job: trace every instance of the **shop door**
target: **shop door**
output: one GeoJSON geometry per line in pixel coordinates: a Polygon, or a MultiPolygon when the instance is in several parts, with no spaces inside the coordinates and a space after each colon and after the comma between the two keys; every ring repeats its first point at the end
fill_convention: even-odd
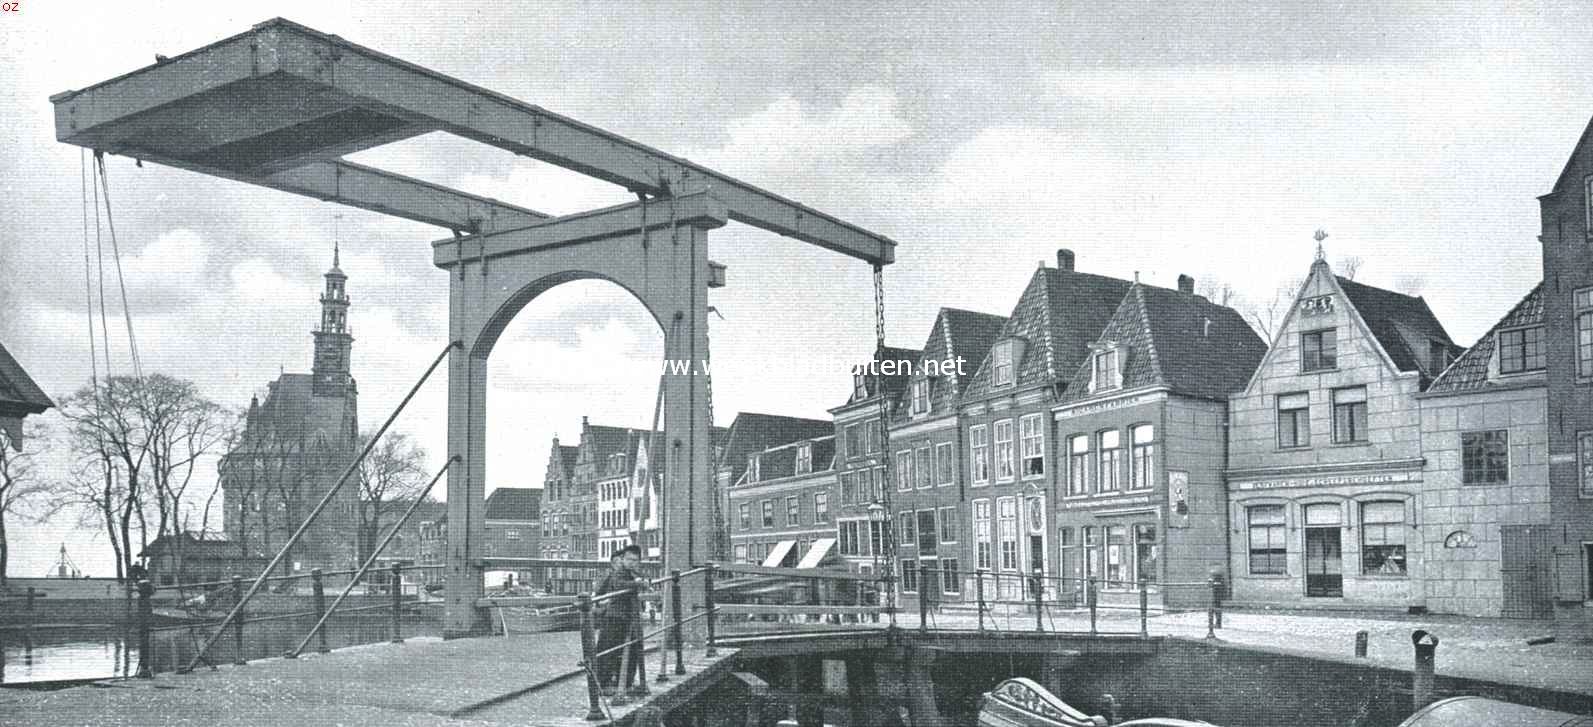
{"type": "Polygon", "coordinates": [[[1343,597],[1341,538],[1340,528],[1336,527],[1309,527],[1305,529],[1306,573],[1306,596],[1311,597],[1343,597]]]}
{"type": "Polygon", "coordinates": [[[1548,618],[1552,615],[1546,558],[1550,550],[1549,527],[1540,525],[1501,526],[1501,567],[1503,598],[1501,616],[1508,618],[1548,618]]]}

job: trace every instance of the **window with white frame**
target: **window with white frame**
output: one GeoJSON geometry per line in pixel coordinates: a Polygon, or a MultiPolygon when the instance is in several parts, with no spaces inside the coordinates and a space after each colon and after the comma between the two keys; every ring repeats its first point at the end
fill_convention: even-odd
{"type": "Polygon", "coordinates": [[[857,520],[843,520],[838,523],[838,542],[837,546],[840,554],[855,556],[868,554],[864,551],[864,543],[862,525],[867,521],[857,520]]]}
{"type": "Polygon", "coordinates": [[[1096,351],[1093,355],[1092,362],[1091,392],[1096,392],[1116,389],[1122,386],[1119,348],[1112,347],[1096,351]]]}
{"type": "Polygon", "coordinates": [[[1366,574],[1402,576],[1407,574],[1406,557],[1406,521],[1405,503],[1400,501],[1373,501],[1361,503],[1362,557],[1362,572],[1366,574]]]}
{"type": "Polygon", "coordinates": [[[795,459],[794,470],[794,474],[806,474],[812,472],[812,462],[813,452],[811,443],[804,443],[798,446],[795,459]]]}
{"type": "Polygon", "coordinates": [[[936,479],[939,486],[948,486],[955,483],[955,457],[954,444],[949,442],[935,444],[935,470],[937,474],[936,479]]]}
{"type": "Polygon", "coordinates": [[[1130,489],[1140,490],[1152,487],[1155,475],[1154,461],[1155,451],[1155,429],[1153,424],[1142,424],[1131,427],[1130,432],[1132,449],[1131,462],[1130,489]]]}
{"type": "Polygon", "coordinates": [[[749,482],[758,482],[760,479],[759,470],[760,458],[758,454],[753,454],[748,456],[748,460],[746,472],[746,480],[749,482]]]}
{"type": "Polygon", "coordinates": [[[1546,367],[1546,354],[1543,326],[1530,327],[1501,331],[1497,334],[1499,350],[1499,373],[1510,374],[1541,370],[1546,367]]]}
{"type": "Polygon", "coordinates": [[[996,480],[1001,481],[1008,481],[1014,479],[1016,471],[1014,457],[1013,420],[1007,419],[994,422],[994,448],[996,472],[996,480]]]}
{"type": "Polygon", "coordinates": [[[997,511],[1000,563],[1001,571],[1015,571],[1019,569],[1018,550],[1018,518],[1016,497],[1004,497],[997,500],[997,511]]]}
{"type": "Polygon", "coordinates": [[[1593,378],[1593,287],[1575,291],[1573,298],[1573,306],[1576,360],[1576,375],[1580,378],[1593,378]]]}
{"type": "Polygon", "coordinates": [[[762,527],[773,527],[774,523],[774,512],[772,500],[763,500],[761,504],[762,508],[762,527]]]}
{"type": "Polygon", "coordinates": [[[860,400],[865,399],[869,396],[867,384],[867,377],[862,373],[854,373],[854,399],[860,400]]]}
{"type": "Polygon", "coordinates": [[[1497,430],[1466,432],[1461,433],[1463,483],[1467,485],[1482,485],[1507,484],[1509,480],[1509,451],[1508,430],[1497,430]]]}
{"type": "Polygon", "coordinates": [[[1099,444],[1099,462],[1097,470],[1097,492],[1115,492],[1121,490],[1122,462],[1121,431],[1114,429],[1101,431],[1097,437],[1099,444]]]}
{"type": "Polygon", "coordinates": [[[786,497],[786,526],[796,526],[801,524],[800,519],[800,508],[798,496],[793,495],[786,497]]]}
{"type": "Polygon", "coordinates": [[[1069,437],[1069,444],[1068,495],[1083,495],[1088,493],[1088,465],[1090,446],[1090,436],[1081,434],[1069,437]]]}
{"type": "Polygon", "coordinates": [[[933,485],[934,470],[931,458],[931,446],[926,442],[918,445],[915,449],[915,480],[917,489],[927,489],[933,485]]]}
{"type": "MultiPolygon", "coordinates": [[[[1578,433],[1578,455],[1580,490],[1580,495],[1585,498],[1593,498],[1593,431],[1578,433]]],[[[1588,586],[1593,589],[1593,582],[1588,586]]],[[[1592,562],[1589,567],[1593,567],[1592,562]]]]}
{"type": "Polygon", "coordinates": [[[814,494],[814,500],[815,524],[819,524],[828,523],[830,519],[828,504],[828,492],[818,492],[814,494]]]}
{"type": "Polygon", "coordinates": [[[938,529],[941,543],[956,543],[958,539],[957,508],[948,506],[938,508],[938,529]]]}
{"type": "Polygon", "coordinates": [[[520,540],[520,531],[516,529],[505,529],[505,538],[508,540],[520,540]]]}
{"type": "Polygon", "coordinates": [[[913,381],[910,392],[910,413],[914,415],[922,415],[929,413],[930,403],[930,380],[926,377],[921,377],[913,381]]]}
{"type": "Polygon", "coordinates": [[[1014,344],[1011,340],[999,343],[993,347],[991,352],[992,368],[992,383],[996,386],[1011,385],[1014,381],[1014,344]]]}
{"type": "Polygon", "coordinates": [[[948,558],[942,557],[939,562],[942,587],[942,594],[954,595],[960,593],[960,579],[959,564],[957,558],[948,558]]]}
{"type": "Polygon", "coordinates": [[[746,530],[751,528],[751,505],[747,502],[743,502],[738,505],[739,517],[739,522],[741,530],[746,530]]]}
{"type": "Polygon", "coordinates": [[[987,499],[972,500],[972,518],[975,540],[975,568],[985,570],[992,569],[992,531],[991,502],[987,499]]]}
{"type": "Polygon", "coordinates": [[[971,426],[969,431],[970,451],[970,475],[974,486],[980,486],[989,482],[989,452],[988,429],[986,425],[971,426]]]}
{"type": "Polygon", "coordinates": [[[1286,573],[1286,558],[1287,550],[1285,510],[1283,505],[1254,505],[1246,509],[1248,524],[1249,546],[1249,573],[1255,575],[1281,575],[1286,573]]]}
{"type": "Polygon", "coordinates": [[[913,511],[902,511],[898,513],[897,528],[899,532],[899,544],[903,546],[910,546],[914,544],[915,540],[915,515],[913,511]]]}
{"type": "Polygon", "coordinates": [[[896,453],[896,483],[898,492],[913,489],[913,454],[911,450],[903,450],[896,453]]]}
{"type": "Polygon", "coordinates": [[[1026,478],[1043,476],[1045,471],[1044,462],[1044,443],[1042,415],[1037,413],[1020,417],[1020,451],[1022,459],[1022,475],[1026,478]]]}

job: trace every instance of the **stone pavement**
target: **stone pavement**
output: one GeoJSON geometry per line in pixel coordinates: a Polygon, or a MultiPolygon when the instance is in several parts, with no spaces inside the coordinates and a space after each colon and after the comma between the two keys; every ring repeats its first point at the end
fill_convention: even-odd
{"type": "MultiPolygon", "coordinates": [[[[264,724],[343,725],[388,724],[399,726],[517,724],[563,725],[586,724],[587,700],[584,677],[577,667],[579,635],[578,631],[443,641],[433,638],[413,639],[401,644],[371,644],[293,660],[271,659],[184,675],[164,674],[148,680],[127,679],[51,692],[0,690],[0,725],[257,725],[264,724]],[[496,705],[470,711],[473,707],[515,695],[496,705]]],[[[724,651],[712,661],[688,650],[688,676],[653,686],[655,692],[681,685],[734,654],[724,651]]],[[[657,673],[657,656],[650,654],[648,671],[657,673]]]]}

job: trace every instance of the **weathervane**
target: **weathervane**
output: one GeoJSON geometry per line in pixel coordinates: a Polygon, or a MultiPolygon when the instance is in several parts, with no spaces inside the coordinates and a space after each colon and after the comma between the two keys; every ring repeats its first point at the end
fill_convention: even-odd
{"type": "Polygon", "coordinates": [[[1317,243],[1316,252],[1316,260],[1320,261],[1325,260],[1325,251],[1322,243],[1329,235],[1324,230],[1319,228],[1315,232],[1313,236],[1317,243]]]}

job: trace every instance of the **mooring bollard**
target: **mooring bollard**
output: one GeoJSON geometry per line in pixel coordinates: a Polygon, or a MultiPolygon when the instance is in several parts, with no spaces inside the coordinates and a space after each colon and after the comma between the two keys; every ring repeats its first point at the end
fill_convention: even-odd
{"type": "Polygon", "coordinates": [[[1435,653],[1439,641],[1437,636],[1423,630],[1414,630],[1411,637],[1414,649],[1414,667],[1412,697],[1412,710],[1419,710],[1433,701],[1435,673],[1435,653]]]}
{"type": "Polygon", "coordinates": [[[983,581],[984,570],[976,570],[976,591],[978,622],[978,631],[982,633],[985,629],[985,615],[986,607],[984,585],[983,581]]]}
{"type": "Polygon", "coordinates": [[[717,657],[715,645],[716,612],[714,601],[714,576],[716,565],[710,562],[706,566],[704,573],[704,595],[706,630],[705,657],[717,657]]]}
{"type": "Polygon", "coordinates": [[[138,601],[137,616],[138,620],[139,642],[139,664],[136,674],[136,678],[153,678],[151,646],[152,598],[155,588],[148,580],[141,580],[137,583],[138,601]]]}
{"type": "Polygon", "coordinates": [[[245,665],[247,661],[244,656],[243,631],[246,620],[246,613],[241,604],[245,592],[241,576],[233,575],[231,579],[231,585],[234,595],[235,604],[239,604],[237,614],[234,620],[233,629],[235,651],[233,665],[245,665]]]}
{"type": "Polygon", "coordinates": [[[395,562],[391,567],[391,577],[390,584],[392,609],[391,616],[391,643],[402,643],[404,640],[401,634],[402,581],[401,582],[402,568],[400,564],[395,562]]]}
{"type": "Polygon", "coordinates": [[[1148,637],[1148,578],[1142,575],[1139,579],[1139,601],[1140,623],[1140,633],[1141,637],[1148,637]]]}
{"type": "Polygon", "coordinates": [[[1356,631],[1355,638],[1354,655],[1358,658],[1366,658],[1368,649],[1369,633],[1365,630],[1356,631]]]}
{"type": "Polygon", "coordinates": [[[586,673],[589,709],[585,719],[589,721],[599,721],[605,719],[600,703],[599,686],[596,673],[597,665],[593,657],[595,642],[591,595],[586,593],[577,594],[577,607],[580,614],[582,659],[581,665],[586,673]]]}
{"type": "Polygon", "coordinates": [[[1098,598],[1096,581],[1093,577],[1086,580],[1086,601],[1089,613],[1089,619],[1090,633],[1093,637],[1097,632],[1097,602],[1098,598]]]}
{"type": "Polygon", "coordinates": [[[920,633],[927,632],[927,625],[929,606],[929,569],[927,563],[921,561],[919,567],[919,614],[920,620],[919,627],[920,633]]]}
{"type": "MultiPolygon", "coordinates": [[[[321,569],[317,568],[311,571],[313,593],[314,597],[314,603],[318,619],[326,615],[326,607],[323,580],[323,573],[321,569]]],[[[330,653],[326,632],[323,627],[318,634],[318,653],[330,653]]]]}
{"type": "Polygon", "coordinates": [[[1036,632],[1044,632],[1043,619],[1044,610],[1043,601],[1043,593],[1042,572],[1037,568],[1031,579],[1031,589],[1035,612],[1036,632]]]}
{"type": "Polygon", "coordinates": [[[1208,579],[1210,590],[1210,598],[1208,606],[1208,632],[1205,638],[1213,640],[1217,638],[1215,630],[1221,626],[1220,603],[1220,585],[1215,575],[1208,579]]]}

